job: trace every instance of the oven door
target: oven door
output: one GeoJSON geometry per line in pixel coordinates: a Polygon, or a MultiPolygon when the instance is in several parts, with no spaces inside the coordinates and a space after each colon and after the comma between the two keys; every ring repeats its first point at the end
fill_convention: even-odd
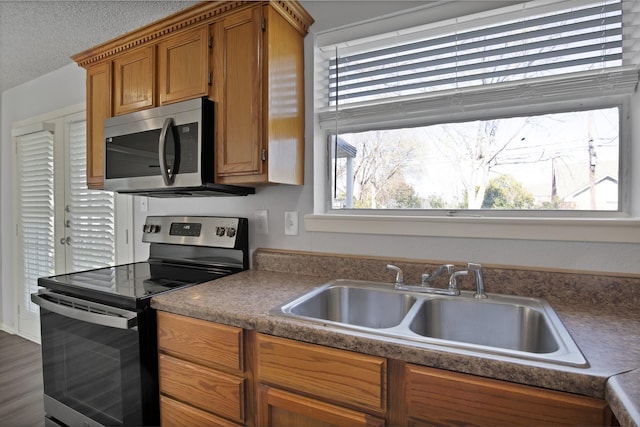
{"type": "Polygon", "coordinates": [[[139,332],[137,324],[138,313],[105,306],[45,290],[32,295],[32,300],[41,307],[40,313],[45,406],[47,416],[68,425],[143,425],[143,407],[144,403],[143,378],[145,374],[142,370],[139,332]]]}

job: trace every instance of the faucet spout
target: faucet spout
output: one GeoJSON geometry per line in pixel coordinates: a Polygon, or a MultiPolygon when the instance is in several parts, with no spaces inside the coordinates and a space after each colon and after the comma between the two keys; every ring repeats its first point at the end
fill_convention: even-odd
{"type": "Polygon", "coordinates": [[[386,269],[396,272],[396,274],[395,285],[398,286],[404,284],[403,271],[398,267],[394,265],[388,264],[386,269]]]}
{"type": "Polygon", "coordinates": [[[455,266],[452,264],[444,264],[439,267],[432,275],[426,274],[422,274],[422,285],[425,286],[433,282],[440,276],[445,272],[450,275],[455,271],[455,266]]]}
{"type": "Polygon", "coordinates": [[[458,271],[451,274],[449,281],[449,289],[452,290],[457,290],[457,277],[462,276],[466,276],[470,273],[469,272],[465,270],[461,271],[458,271]]]}

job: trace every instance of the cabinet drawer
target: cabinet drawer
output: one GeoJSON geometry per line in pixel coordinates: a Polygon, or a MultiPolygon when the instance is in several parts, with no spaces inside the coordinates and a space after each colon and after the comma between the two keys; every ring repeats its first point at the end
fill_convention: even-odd
{"type": "Polygon", "coordinates": [[[179,426],[223,427],[240,427],[241,425],[216,416],[205,411],[200,410],[191,406],[174,400],[165,396],[160,396],[160,411],[161,423],[162,427],[179,426]]]}
{"type": "Polygon", "coordinates": [[[532,426],[611,425],[610,412],[605,401],[582,396],[463,374],[412,365],[406,365],[406,394],[408,415],[415,425],[420,425],[422,420],[425,424],[450,425],[462,425],[466,424],[498,426],[532,426]]]}
{"type": "Polygon", "coordinates": [[[261,386],[258,395],[260,411],[257,426],[294,426],[317,427],[331,426],[340,427],[381,427],[385,425],[385,419],[362,412],[342,407],[267,386],[261,386]]]}
{"type": "Polygon", "coordinates": [[[257,334],[257,374],[260,382],[288,388],[314,396],[364,409],[383,413],[386,409],[386,359],[367,355],[279,338],[266,335],[257,334]]]}
{"type": "Polygon", "coordinates": [[[158,344],[160,351],[178,357],[208,366],[225,368],[240,373],[244,370],[242,354],[242,329],[160,311],[158,315],[158,344]]]}
{"type": "Polygon", "coordinates": [[[220,415],[241,423],[244,422],[244,378],[238,377],[161,354],[159,360],[160,392],[176,399],[204,410],[208,410],[220,415]]]}

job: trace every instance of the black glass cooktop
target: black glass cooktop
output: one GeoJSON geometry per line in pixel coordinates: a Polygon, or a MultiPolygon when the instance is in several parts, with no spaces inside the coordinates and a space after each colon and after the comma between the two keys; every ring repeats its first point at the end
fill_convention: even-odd
{"type": "Polygon", "coordinates": [[[171,263],[159,261],[147,261],[60,275],[38,279],[38,285],[47,288],[73,296],[80,297],[97,302],[125,308],[143,308],[148,305],[151,297],[160,293],[175,289],[216,279],[242,270],[225,267],[206,267],[171,263]]]}

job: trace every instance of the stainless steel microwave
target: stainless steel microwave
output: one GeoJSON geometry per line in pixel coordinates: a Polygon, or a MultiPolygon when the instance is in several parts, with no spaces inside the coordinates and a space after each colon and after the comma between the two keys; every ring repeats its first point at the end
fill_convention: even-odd
{"type": "Polygon", "coordinates": [[[214,169],[214,102],[204,98],[199,98],[105,119],[104,125],[105,149],[105,189],[118,192],[162,197],[240,195],[255,194],[255,188],[216,184],[214,169]]]}

